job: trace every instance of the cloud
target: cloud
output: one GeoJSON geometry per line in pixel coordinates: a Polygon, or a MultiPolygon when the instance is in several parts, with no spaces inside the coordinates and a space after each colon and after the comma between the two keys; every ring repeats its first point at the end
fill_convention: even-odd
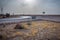
{"type": "Polygon", "coordinates": [[[43,10],[44,12],[45,10],[46,14],[60,14],[60,0],[35,0],[36,2],[34,5],[33,2],[29,4],[27,3],[29,3],[28,1],[25,5],[24,0],[0,0],[0,6],[3,5],[4,11],[4,13],[9,12],[12,14],[13,13],[21,13],[19,14],[24,13],[24,14],[27,13],[31,14],[29,13],[38,14],[36,13],[41,14],[42,14],[43,10]],[[33,5],[32,6],[32,4],[33,4],[33,5]]]}

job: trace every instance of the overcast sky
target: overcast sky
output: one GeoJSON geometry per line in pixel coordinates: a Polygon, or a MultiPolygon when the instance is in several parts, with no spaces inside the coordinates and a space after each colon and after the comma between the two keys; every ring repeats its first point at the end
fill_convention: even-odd
{"type": "MultiPolygon", "coordinates": [[[[0,0],[0,10],[3,6],[3,12],[5,13],[9,13],[14,14],[12,13],[19,14],[42,14],[43,10],[44,12],[45,10],[46,14],[60,14],[60,0],[0,0]]],[[[0,12],[1,14],[1,10],[0,12]]]]}

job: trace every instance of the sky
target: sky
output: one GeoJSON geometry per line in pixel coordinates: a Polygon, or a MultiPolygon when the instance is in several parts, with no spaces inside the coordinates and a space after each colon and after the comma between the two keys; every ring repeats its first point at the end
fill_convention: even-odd
{"type": "Polygon", "coordinates": [[[55,15],[60,15],[60,0],[0,0],[0,14],[1,12],[1,8],[3,8],[3,13],[6,14],[4,13],[17,14],[44,14],[42,12],[44,11],[46,15],[50,15],[49,14],[53,15],[57,14],[55,15]]]}

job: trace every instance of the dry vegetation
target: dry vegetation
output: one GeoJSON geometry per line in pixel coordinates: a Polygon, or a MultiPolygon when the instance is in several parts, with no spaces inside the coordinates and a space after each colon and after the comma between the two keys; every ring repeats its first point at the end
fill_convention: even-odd
{"type": "Polygon", "coordinates": [[[4,39],[2,40],[60,40],[60,23],[56,22],[46,21],[30,21],[32,22],[28,22],[18,23],[23,26],[23,29],[14,29],[16,26],[16,24],[13,24],[7,25],[3,28],[0,28],[0,35],[2,35],[4,39]]]}

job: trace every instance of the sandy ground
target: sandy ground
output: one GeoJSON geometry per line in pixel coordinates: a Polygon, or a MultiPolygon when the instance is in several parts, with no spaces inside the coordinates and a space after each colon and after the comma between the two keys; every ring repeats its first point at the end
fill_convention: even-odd
{"type": "Polygon", "coordinates": [[[19,23],[20,24],[25,28],[23,29],[14,29],[16,26],[16,24],[10,24],[6,25],[8,24],[0,25],[1,28],[0,29],[0,36],[3,36],[1,37],[0,38],[1,40],[60,40],[60,23],[56,22],[46,21],[30,21],[32,22],[27,22],[19,23]],[[28,25],[28,23],[32,24],[30,25],[28,25]],[[1,39],[1,38],[2,38],[3,39],[1,39]]]}

